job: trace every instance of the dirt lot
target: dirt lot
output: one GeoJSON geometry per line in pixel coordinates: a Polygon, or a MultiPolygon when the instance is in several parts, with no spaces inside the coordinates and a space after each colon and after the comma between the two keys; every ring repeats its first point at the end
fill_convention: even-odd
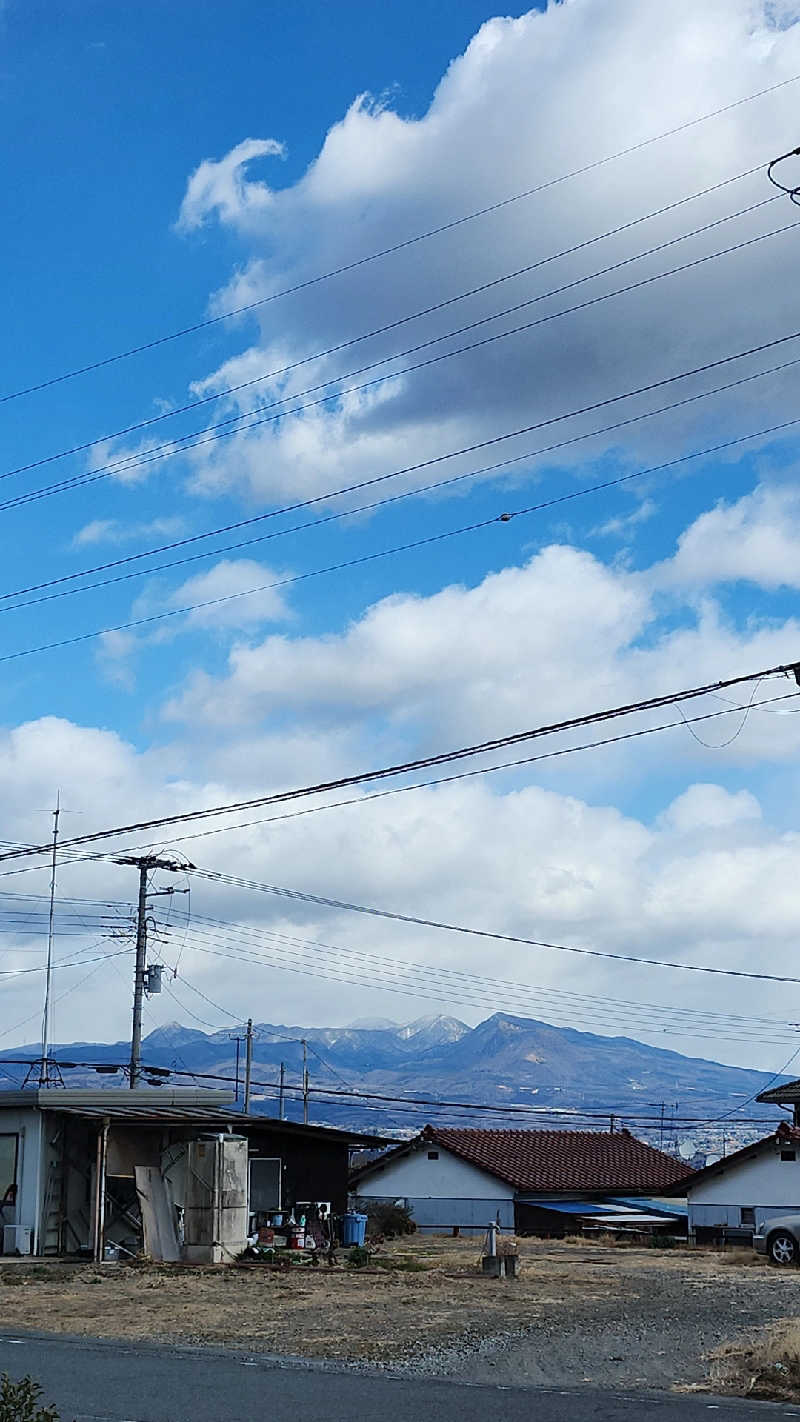
{"type": "Polygon", "coordinates": [[[751,1335],[763,1325],[800,1314],[800,1271],[774,1271],[744,1250],[723,1255],[708,1251],[662,1251],[578,1242],[521,1241],[521,1276],[516,1280],[491,1280],[478,1273],[476,1241],[417,1238],[385,1247],[382,1266],[366,1270],[295,1267],[287,1272],[271,1272],[259,1267],[216,1269],[4,1263],[0,1266],[0,1316],[4,1333],[24,1328],[123,1339],[228,1346],[269,1353],[391,1365],[473,1380],[558,1385],[670,1386],[695,1382],[708,1375],[704,1355],[722,1343],[751,1335]]]}

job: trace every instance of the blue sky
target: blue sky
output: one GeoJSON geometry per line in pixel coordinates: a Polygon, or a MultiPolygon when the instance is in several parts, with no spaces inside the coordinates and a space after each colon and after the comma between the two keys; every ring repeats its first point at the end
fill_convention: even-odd
{"type": "MultiPolygon", "coordinates": [[[[8,5],[3,16],[2,160],[13,197],[0,238],[5,336],[0,362],[2,391],[14,390],[201,317],[211,292],[242,258],[241,244],[222,229],[184,238],[173,230],[187,176],[207,154],[223,154],[249,133],[275,132],[286,145],[286,157],[269,174],[276,187],[294,183],[317,152],[329,126],[362,91],[387,95],[403,114],[423,113],[449,60],[464,46],[492,9],[468,3],[349,5],[343,10],[322,4],[235,4],[222,24],[217,6],[153,3],[134,13],[120,6],[80,5],[8,5]]],[[[159,400],[182,400],[189,379],[241,347],[242,331],[223,328],[5,408],[2,467],[11,468],[149,416],[159,400]]],[[[72,550],[72,536],[98,512],[95,492],[60,497],[15,513],[5,548],[8,589],[28,584],[32,550],[44,536],[56,574],[91,564],[86,549],[72,550]]],[[[68,716],[98,716],[92,647],[17,667],[0,694],[5,717],[24,717],[55,709],[68,716]],[[72,676],[76,663],[89,669],[90,683],[72,676]]],[[[103,489],[102,517],[146,520],[160,515],[212,527],[240,515],[237,501],[218,500],[207,510],[187,511],[170,470],[144,497],[103,489]]],[[[127,617],[129,596],[90,605],[86,598],[41,613],[8,617],[9,646],[29,646],[127,617]]],[[[142,736],[141,704],[106,684],[100,693],[110,708],[99,718],[137,739],[142,736]]],[[[364,573],[341,595],[352,611],[386,588],[386,577],[364,573]]],[[[174,671],[170,652],[144,671],[159,684],[174,671]]],[[[303,613],[327,615],[329,596],[310,591],[303,613]]],[[[74,459],[36,480],[44,484],[85,467],[74,459]]]]}
{"type": "MultiPolygon", "coordinates": [[[[771,196],[762,165],[795,141],[800,19],[792,2],[576,0],[500,16],[476,3],[278,4],[8,4],[0,11],[0,140],[8,203],[0,238],[4,323],[0,391],[7,394],[253,300],[259,310],[2,405],[0,504],[128,460],[128,469],[0,512],[5,522],[2,592],[10,593],[310,499],[309,510],[71,582],[69,588],[142,569],[146,575],[0,613],[0,656],[265,585],[214,610],[0,664],[0,791],[8,808],[4,838],[38,839],[42,810],[60,786],[85,829],[320,779],[794,658],[800,527],[795,433],[761,437],[695,460],[685,456],[792,419],[797,379],[792,341],[585,415],[555,418],[791,334],[798,321],[794,210],[771,196]],[[772,92],[594,171],[286,298],[280,291],[764,90],[772,92]],[[498,516],[663,464],[621,486],[497,523],[498,516]],[[175,436],[207,437],[226,418],[235,434],[151,461],[152,446],[175,436]],[[383,558],[372,554],[443,533],[447,539],[383,558]],[[260,405],[280,401],[283,418],[251,425],[260,405]],[[410,497],[366,513],[359,504],[404,490],[410,497]],[[329,511],[349,516],[298,532],[283,532],[329,511]],[[150,568],[202,550],[207,558],[155,573],[150,568]],[[378,491],[336,497],[336,490],[374,478],[378,491]],[[469,475],[443,491],[413,494],[420,484],[469,475]],[[225,545],[262,532],[280,536],[226,552],[225,545]],[[513,468],[480,475],[482,466],[508,457],[513,468]],[[318,569],[362,559],[368,562],[318,577],[318,569]],[[402,375],[430,353],[447,357],[402,375]]],[[[731,719],[708,723],[708,749],[684,731],[458,786],[204,842],[205,862],[335,895],[542,936],[742,964],[766,950],[753,885],[769,896],[769,953],[789,953],[797,733],[780,706],[731,719]]],[[[474,944],[466,957],[438,940],[228,897],[205,905],[229,919],[496,976],[497,961],[474,944]]],[[[387,992],[336,993],[273,968],[264,979],[270,1017],[297,1021],[392,1011],[387,992]]],[[[125,1031],[125,995],[104,973],[64,1005],[64,1031],[80,1032],[102,1009],[110,1031],[125,1031]]],[[[553,988],[585,981],[573,965],[514,957],[501,976],[553,988]]],[[[597,967],[592,991],[647,1000],[662,988],[643,972],[597,967]]],[[[65,892],[127,894],[119,870],[65,866],[65,892]]],[[[662,990],[676,1006],[717,1002],[675,977],[662,990]]],[[[236,968],[225,1010],[238,1015],[248,974],[236,968]]],[[[219,989],[219,964],[196,960],[194,981],[219,989]]],[[[36,991],[19,985],[20,1018],[36,991]]]]}

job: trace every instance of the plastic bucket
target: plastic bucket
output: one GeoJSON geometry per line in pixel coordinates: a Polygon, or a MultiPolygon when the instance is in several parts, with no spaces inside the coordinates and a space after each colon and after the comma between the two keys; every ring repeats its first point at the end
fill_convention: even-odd
{"type": "Polygon", "coordinates": [[[365,1214],[354,1212],[346,1212],[342,1217],[342,1246],[363,1246],[365,1242],[367,1219],[365,1214]]]}

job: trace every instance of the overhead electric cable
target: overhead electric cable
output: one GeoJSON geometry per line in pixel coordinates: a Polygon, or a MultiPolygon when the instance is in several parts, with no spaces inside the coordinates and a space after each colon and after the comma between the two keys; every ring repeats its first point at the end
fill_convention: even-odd
{"type": "MultiPolygon", "coordinates": [[[[394,765],[341,777],[334,780],[278,792],[228,804],[163,816],[69,838],[62,841],[62,850],[152,828],[169,826],[292,800],[364,783],[399,776],[420,769],[451,763],[541,737],[687,701],[760,679],[792,675],[800,683],[800,662],[780,664],[764,669],[570,718],[394,765]]],[[[0,862],[46,852],[50,846],[25,846],[0,852],[0,862]]]]}
{"type": "Polygon", "coordinates": [[[496,941],[639,965],[664,967],[676,970],[766,982],[800,984],[800,977],[774,974],[665,960],[559,943],[461,925],[349,902],[290,888],[262,883],[237,876],[195,867],[193,871],[200,878],[234,887],[249,889],[292,900],[438,930],[496,941]]]}
{"type": "Polygon", "coordinates": [[[775,169],[782,163],[792,158],[800,157],[800,145],[770,161],[766,170],[767,179],[782,193],[788,196],[795,205],[799,205],[798,200],[800,193],[800,183],[790,187],[783,184],[775,177],[775,169]]]}
{"type": "MultiPolygon", "coordinates": [[[[744,710],[755,710],[779,702],[800,697],[800,691],[755,702],[748,708],[733,704],[723,709],[701,714],[688,720],[684,717],[668,722],[573,746],[568,746],[502,763],[479,767],[425,781],[402,785],[341,801],[327,802],[287,813],[226,825],[219,825],[211,829],[170,837],[170,845],[215,835],[288,820],[323,811],[367,803],[372,800],[425,788],[434,788],[473,777],[517,768],[542,760],[557,758],[634,739],[735,713],[744,710]]],[[[69,855],[68,850],[64,857],[67,863],[114,862],[119,851],[105,851],[69,855]]],[[[43,866],[28,865],[11,870],[0,870],[0,877],[7,877],[35,871],[43,866]]],[[[131,851],[165,846],[161,839],[148,844],[131,846],[131,851]]],[[[32,852],[38,852],[38,846],[25,846],[32,852]]]]}
{"type": "MultiPolygon", "coordinates": [[[[797,1025],[775,1019],[609,997],[490,977],[412,960],[398,959],[273,930],[262,929],[201,915],[197,916],[192,951],[207,951],[202,942],[220,943],[253,955],[253,960],[266,967],[290,967],[295,962],[316,968],[323,977],[330,972],[336,982],[345,980],[338,973],[364,974],[357,981],[412,995],[498,1007],[499,999],[553,1013],[553,1005],[574,1022],[576,1014],[585,1014],[591,1021],[614,1025],[636,1019],[660,1030],[666,1022],[675,1034],[717,1035],[735,1030],[737,1034],[773,1042],[781,1032],[797,1038],[797,1025]],[[261,950],[247,946],[252,939],[261,950]],[[276,963],[270,953],[282,958],[276,963]]],[[[228,1011],[207,997],[209,1004],[224,1012],[228,1011]]]]}
{"type": "MultiPolygon", "coordinates": [[[[392,795],[412,792],[421,789],[435,788],[482,775],[516,769],[541,761],[558,758],[588,750],[598,749],[720,717],[736,711],[761,709],[786,700],[797,699],[800,694],[796,692],[755,702],[749,707],[731,706],[722,711],[709,712],[690,718],[683,716],[675,720],[576,745],[568,746],[487,766],[482,766],[450,775],[390,788],[343,800],[331,801],[282,814],[226,825],[174,837],[169,841],[172,845],[221,834],[289,820],[328,810],[360,805],[392,795]]],[[[23,871],[1,871],[5,874],[23,871]]],[[[86,856],[93,859],[103,856],[86,856]]]]}
{"type": "MultiPolygon", "coordinates": [[[[0,612],[18,610],[56,599],[167,571],[178,567],[335,522],[492,473],[553,452],[597,436],[614,431],[785,370],[800,363],[799,357],[638,415],[494,463],[306,521],[152,567],[147,567],[3,608],[2,604],[18,597],[56,587],[169,550],[188,546],[223,533],[260,524],[290,510],[278,509],[161,546],[0,594],[0,612]]],[[[438,541],[555,506],[597,492],[601,492],[709,455],[719,453],[756,439],[784,432],[800,423],[799,416],[657,464],[560,495],[444,533],[320,569],[314,570],[189,606],[161,611],[153,620],[171,617],[336,571],[438,541]]],[[[84,634],[68,641],[81,640],[136,627],[151,619],[145,618],[84,634]]],[[[307,507],[350,491],[339,490],[292,505],[292,509],[307,507]]],[[[409,472],[406,468],[356,486],[361,487],[409,472]]],[[[438,461],[432,459],[414,467],[418,469],[438,461]]]]}
{"type": "Polygon", "coordinates": [[[0,403],[17,399],[150,350],[179,338],[208,328],[356,269],[488,215],[633,154],[761,98],[770,95],[799,81],[797,74],[662,132],[539,183],[534,186],[387,246],[238,307],[153,338],[129,348],[0,396],[0,403]]]}
{"type": "MultiPolygon", "coordinates": [[[[649,393],[679,380],[691,378],[730,363],[776,348],[800,338],[800,329],[784,335],[676,374],[589,404],[471,444],[393,471],[269,512],[265,517],[273,517],[371,486],[402,474],[411,473],[462,455],[466,455],[582,415],[591,413],[629,398],[649,393]]],[[[0,512],[46,496],[79,486],[74,480],[40,489],[0,503],[0,512]]],[[[102,473],[75,477],[78,481],[87,482],[107,476],[102,473]]],[[[758,372],[742,379],[759,378],[762,373],[758,372]]],[[[705,392],[700,392],[695,398],[705,398],[705,392]]],[[[773,370],[780,370],[786,366],[778,366],[773,370]]],[[[646,414],[635,418],[648,418],[646,414]]]]}
{"type": "MultiPolygon", "coordinates": [[[[344,374],[332,376],[305,389],[234,414],[190,434],[181,435],[142,453],[132,454],[51,487],[53,492],[66,491],[111,475],[142,467],[160,458],[171,457],[226,436],[246,433],[265,423],[274,423],[314,408],[432,366],[590,308],[766,241],[798,227],[799,219],[615,289],[545,315],[394,370],[385,370],[378,376],[356,385],[342,385],[347,381],[470,332],[589,282],[709,229],[731,218],[724,218],[594,272],[453,329],[367,363],[344,374]],[[302,398],[323,390],[330,392],[309,402],[302,398]]],[[[140,431],[166,419],[175,417],[284,374],[293,367],[283,367],[105,434],[0,473],[0,481],[44,467],[140,431]]],[[[773,197],[761,200],[757,207],[776,201],[773,197]]],[[[32,492],[41,498],[45,489],[32,492]]]]}
{"type": "MultiPolygon", "coordinates": [[[[52,970],[76,966],[80,967],[91,963],[100,962],[120,956],[129,950],[121,950],[113,953],[103,954],[95,958],[84,958],[55,962],[52,966],[52,970]]],[[[43,964],[37,967],[0,970],[0,977],[12,978],[33,973],[46,971],[46,965],[43,964]]]]}

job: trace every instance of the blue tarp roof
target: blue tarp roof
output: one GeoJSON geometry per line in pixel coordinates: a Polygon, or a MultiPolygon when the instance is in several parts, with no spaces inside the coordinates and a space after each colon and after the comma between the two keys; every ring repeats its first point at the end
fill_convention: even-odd
{"type": "Polygon", "coordinates": [[[617,1210],[636,1211],[663,1215],[667,1217],[687,1218],[687,1208],[639,1197],[631,1199],[616,1197],[607,1197],[601,1200],[562,1199],[564,1198],[549,1199],[534,1196],[516,1195],[517,1203],[528,1204],[550,1211],[578,1216],[599,1215],[607,1215],[617,1210]]]}
{"type": "Polygon", "coordinates": [[[543,1199],[539,1197],[518,1195],[516,1198],[518,1203],[526,1203],[556,1212],[576,1215],[603,1214],[608,1212],[608,1202],[602,1202],[581,1200],[543,1199]]]}
{"type": "Polygon", "coordinates": [[[680,1218],[688,1218],[688,1207],[676,1203],[663,1201],[659,1198],[642,1199],[641,1197],[632,1198],[616,1197],[609,1197],[609,1203],[640,1210],[647,1210],[652,1213],[659,1213],[680,1218]]]}

